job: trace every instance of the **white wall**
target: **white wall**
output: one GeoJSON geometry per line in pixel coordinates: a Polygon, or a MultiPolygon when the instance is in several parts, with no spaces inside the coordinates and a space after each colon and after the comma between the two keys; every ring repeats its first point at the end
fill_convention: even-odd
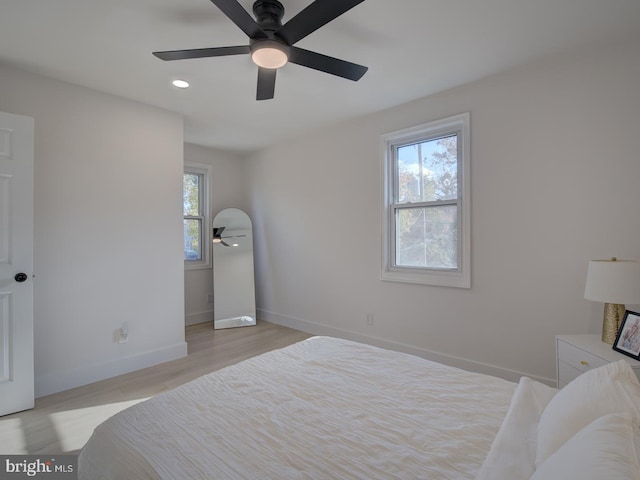
{"type": "Polygon", "coordinates": [[[252,214],[258,249],[256,253],[258,317],[320,334],[333,334],[409,351],[450,363],[515,379],[522,373],[551,382],[555,379],[555,334],[600,332],[602,305],[582,298],[588,259],[611,257],[640,259],[638,207],[640,203],[639,111],[640,46],[638,42],[576,52],[502,74],[288,142],[250,156],[245,166],[253,195],[252,214]],[[471,290],[384,282],[380,281],[381,245],[381,194],[379,134],[467,111],[471,112],[472,237],[472,286],[471,290]],[[366,313],[374,314],[374,326],[366,326],[366,313]]]}
{"type": "MultiPolygon", "coordinates": [[[[212,176],[210,184],[211,206],[210,204],[211,222],[219,211],[229,207],[247,209],[247,194],[246,181],[243,175],[240,159],[238,155],[227,152],[185,143],[184,150],[184,161],[212,165],[212,176]]],[[[189,325],[208,321],[213,322],[213,304],[208,303],[209,294],[215,294],[213,287],[213,278],[212,267],[185,271],[184,287],[185,295],[185,323],[189,325]]]]}
{"type": "Polygon", "coordinates": [[[183,125],[179,115],[80,87],[0,66],[0,110],[34,117],[35,124],[35,368],[37,397],[185,355],[181,206],[183,155],[183,125]],[[129,325],[129,343],[119,344],[114,341],[114,334],[126,320],[129,325]]]}

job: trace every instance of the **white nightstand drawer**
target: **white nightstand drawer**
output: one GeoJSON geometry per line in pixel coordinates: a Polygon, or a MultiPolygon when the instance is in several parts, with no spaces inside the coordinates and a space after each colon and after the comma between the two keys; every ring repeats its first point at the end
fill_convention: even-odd
{"type": "Polygon", "coordinates": [[[556,340],[556,352],[557,380],[558,388],[561,388],[584,372],[616,361],[623,360],[630,364],[636,375],[640,380],[640,361],[631,358],[613,350],[611,346],[602,342],[599,335],[587,334],[580,334],[576,335],[557,335],[556,340]]]}
{"type": "Polygon", "coordinates": [[[605,365],[610,362],[606,360],[565,342],[558,342],[558,356],[561,363],[565,363],[571,367],[582,372],[605,365]]]}
{"type": "Polygon", "coordinates": [[[574,379],[581,375],[583,372],[567,364],[560,361],[558,362],[557,383],[557,387],[561,388],[565,386],[574,379]]]}

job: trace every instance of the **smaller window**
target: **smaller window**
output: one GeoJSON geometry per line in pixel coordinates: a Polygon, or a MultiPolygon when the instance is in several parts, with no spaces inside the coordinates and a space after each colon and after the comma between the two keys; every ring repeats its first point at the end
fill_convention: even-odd
{"type": "Polygon", "coordinates": [[[189,268],[210,267],[209,254],[209,235],[208,230],[209,196],[208,187],[210,166],[185,163],[183,178],[183,223],[184,255],[185,267],[189,268]]]}

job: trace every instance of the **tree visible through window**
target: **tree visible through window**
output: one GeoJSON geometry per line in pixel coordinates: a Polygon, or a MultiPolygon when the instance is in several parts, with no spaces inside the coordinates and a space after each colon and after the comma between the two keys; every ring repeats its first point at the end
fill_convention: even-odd
{"type": "Polygon", "coordinates": [[[183,176],[183,202],[184,224],[184,261],[201,261],[203,258],[203,227],[204,223],[203,196],[203,191],[204,175],[199,173],[185,172],[183,176]]]}
{"type": "Polygon", "coordinates": [[[383,136],[383,172],[385,180],[384,224],[385,228],[383,279],[419,283],[469,287],[469,209],[468,205],[469,183],[465,175],[468,170],[468,113],[428,124],[389,134],[383,136]]]}
{"type": "Polygon", "coordinates": [[[457,180],[457,151],[458,135],[451,135],[446,137],[403,146],[397,148],[397,171],[396,230],[396,265],[414,267],[457,269],[457,201],[458,197],[457,180]]]}

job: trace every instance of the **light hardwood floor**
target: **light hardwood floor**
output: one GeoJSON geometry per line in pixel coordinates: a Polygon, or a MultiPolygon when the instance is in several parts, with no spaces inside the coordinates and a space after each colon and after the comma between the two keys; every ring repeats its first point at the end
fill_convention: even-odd
{"type": "Polygon", "coordinates": [[[0,454],[51,454],[76,453],[86,442],[96,426],[109,417],[125,408],[164,391],[171,389],[205,374],[262,353],[298,342],[312,336],[306,333],[258,320],[257,326],[214,331],[210,323],[194,325],[186,328],[186,340],[188,344],[188,356],[177,360],[37,399],[35,409],[0,417],[0,454]]]}

